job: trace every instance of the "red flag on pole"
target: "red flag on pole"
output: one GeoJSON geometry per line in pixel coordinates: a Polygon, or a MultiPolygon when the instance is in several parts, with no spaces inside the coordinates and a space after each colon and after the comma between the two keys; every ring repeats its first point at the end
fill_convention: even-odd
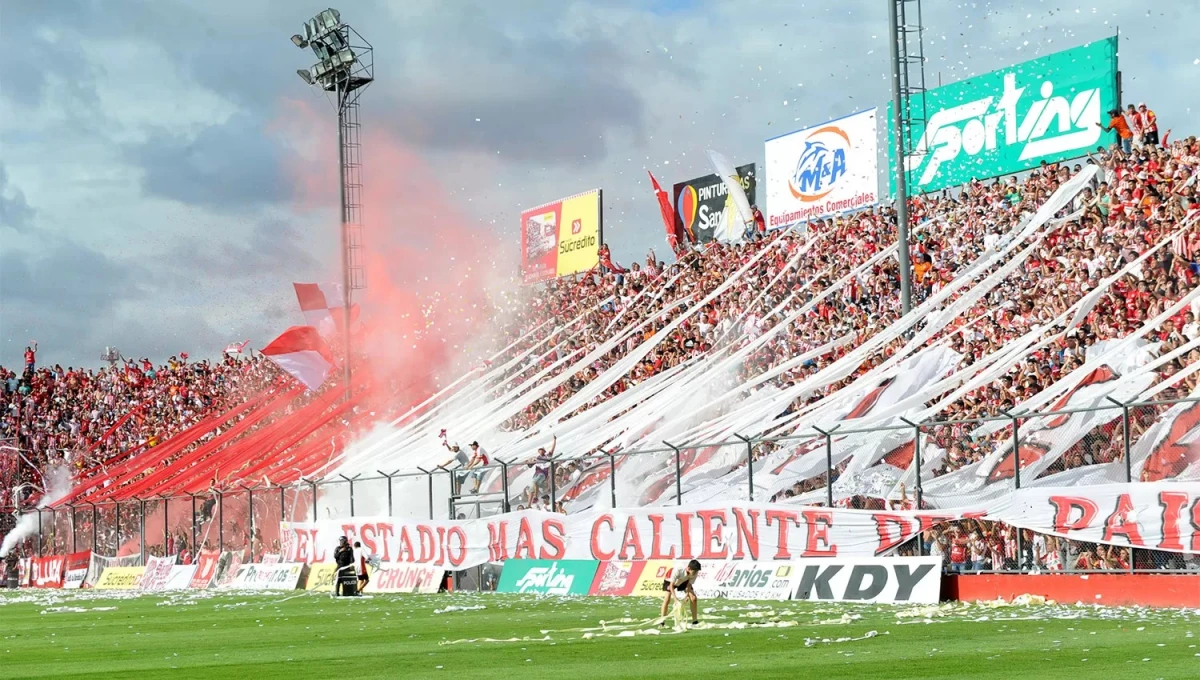
{"type": "Polygon", "coordinates": [[[675,228],[674,212],[672,208],[671,203],[667,195],[651,172],[648,172],[654,192],[658,200],[668,243],[673,252],[678,256],[680,252],[679,238],[675,228]]]}
{"type": "Polygon", "coordinates": [[[320,387],[335,363],[334,359],[328,347],[316,329],[308,326],[293,326],[262,349],[261,353],[310,389],[314,391],[320,387]]]}

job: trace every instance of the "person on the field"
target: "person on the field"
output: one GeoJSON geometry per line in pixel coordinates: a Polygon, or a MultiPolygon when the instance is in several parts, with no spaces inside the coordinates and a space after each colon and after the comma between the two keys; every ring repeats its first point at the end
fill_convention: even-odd
{"type": "Polygon", "coordinates": [[[369,576],[367,570],[367,555],[360,541],[355,541],[353,550],[358,592],[361,593],[369,582],[369,576]]]}
{"type": "Polygon", "coordinates": [[[353,550],[349,544],[346,536],[341,536],[337,547],[334,552],[334,560],[337,567],[337,571],[335,575],[334,590],[336,595],[343,595],[345,592],[341,586],[345,581],[344,576],[354,569],[354,554],[353,550]]]}
{"type": "Polygon", "coordinates": [[[665,593],[663,601],[661,615],[664,619],[660,622],[660,626],[666,626],[665,618],[668,614],[672,600],[680,598],[682,592],[689,602],[693,626],[698,624],[698,600],[693,588],[694,582],[702,568],[698,560],[691,560],[685,570],[677,570],[672,579],[662,581],[665,593]]]}

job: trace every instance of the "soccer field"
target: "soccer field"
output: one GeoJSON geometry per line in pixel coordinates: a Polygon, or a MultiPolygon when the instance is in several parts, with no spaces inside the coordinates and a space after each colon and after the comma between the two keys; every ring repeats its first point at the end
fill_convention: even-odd
{"type": "Polygon", "coordinates": [[[332,677],[583,678],[693,678],[724,674],[750,677],[879,678],[951,678],[1078,677],[1107,671],[1124,679],[1200,677],[1200,611],[1044,605],[1002,606],[978,605],[896,606],[714,601],[703,602],[699,628],[657,630],[653,622],[660,602],[643,598],[556,598],[510,595],[383,595],[335,600],[316,593],[239,594],[186,591],[168,595],[115,597],[101,592],[24,591],[0,596],[0,670],[4,677],[158,677],[183,673],[190,677],[287,678],[332,677]]]}

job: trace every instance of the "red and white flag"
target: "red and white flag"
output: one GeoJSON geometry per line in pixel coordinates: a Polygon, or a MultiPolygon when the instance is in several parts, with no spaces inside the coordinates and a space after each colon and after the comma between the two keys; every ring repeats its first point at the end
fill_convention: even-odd
{"type": "Polygon", "coordinates": [[[229,354],[242,354],[250,341],[246,340],[241,343],[237,343],[235,342],[231,343],[225,348],[224,353],[229,354]]]}
{"type": "Polygon", "coordinates": [[[320,387],[335,363],[332,354],[317,329],[310,326],[292,326],[262,349],[261,353],[313,391],[320,387]]]}
{"type": "Polygon", "coordinates": [[[679,239],[680,235],[677,231],[674,210],[667,195],[651,172],[648,171],[653,190],[658,201],[668,244],[673,253],[678,257],[681,253],[679,239]]]}
{"type": "MultiPolygon", "coordinates": [[[[337,332],[343,322],[343,313],[344,305],[330,306],[329,298],[319,284],[311,283],[293,283],[294,288],[307,325],[318,329],[322,335],[329,336],[337,332]]],[[[358,321],[359,308],[357,304],[352,304],[350,309],[351,315],[350,324],[351,332],[355,332],[358,321]]],[[[333,297],[336,301],[341,299],[341,292],[335,289],[333,297]]]]}

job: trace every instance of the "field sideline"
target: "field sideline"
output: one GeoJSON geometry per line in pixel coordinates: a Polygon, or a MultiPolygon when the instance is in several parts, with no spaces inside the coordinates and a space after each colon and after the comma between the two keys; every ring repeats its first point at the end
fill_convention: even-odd
{"type": "Polygon", "coordinates": [[[1200,611],[1044,605],[1006,606],[974,605],[904,606],[708,601],[699,629],[648,634],[658,601],[642,598],[543,598],[513,595],[388,595],[338,600],[316,593],[237,594],[189,591],[144,597],[28,590],[0,595],[0,670],[6,678],[55,677],[160,677],[185,673],[193,677],[290,678],[324,677],[587,678],[699,678],[718,673],[751,677],[884,678],[898,677],[955,678],[1073,677],[1077,672],[1112,672],[1122,678],[1195,678],[1200,667],[1200,611]]]}

